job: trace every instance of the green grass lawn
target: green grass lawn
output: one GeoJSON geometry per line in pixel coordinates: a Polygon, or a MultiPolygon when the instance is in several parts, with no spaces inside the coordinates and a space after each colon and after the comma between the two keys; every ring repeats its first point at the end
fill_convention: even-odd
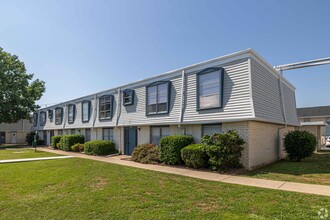
{"type": "Polygon", "coordinates": [[[312,195],[242,186],[202,180],[134,168],[78,158],[59,160],[41,161],[0,165],[0,219],[318,219],[317,211],[321,208],[330,209],[330,197],[312,195]]]}
{"type": "Polygon", "coordinates": [[[59,155],[46,152],[39,151],[35,152],[34,149],[22,148],[9,148],[7,149],[1,149],[0,152],[0,160],[14,159],[27,158],[50,157],[48,156],[59,156],[59,155]]]}
{"type": "Polygon", "coordinates": [[[300,162],[291,162],[290,160],[286,159],[267,166],[244,174],[252,177],[259,178],[276,180],[296,182],[317,184],[330,185],[330,152],[320,152],[322,153],[315,154],[311,157],[305,159],[300,162]]]}

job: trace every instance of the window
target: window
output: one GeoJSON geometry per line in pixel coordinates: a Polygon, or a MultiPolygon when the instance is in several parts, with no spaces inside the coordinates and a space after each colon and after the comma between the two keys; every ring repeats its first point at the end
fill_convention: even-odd
{"type": "Polygon", "coordinates": [[[170,82],[157,82],[150,85],[146,87],[147,93],[147,110],[146,108],[147,115],[150,114],[155,114],[168,113],[169,111],[170,90],[170,82]]]}
{"type": "Polygon", "coordinates": [[[111,95],[104,95],[106,96],[102,96],[99,100],[99,119],[102,120],[111,119],[112,117],[113,98],[113,96],[111,95]]]}
{"type": "Polygon", "coordinates": [[[55,124],[58,125],[62,124],[63,114],[63,108],[61,107],[57,107],[55,110],[55,124]]]}
{"type": "Polygon", "coordinates": [[[87,142],[91,140],[91,129],[85,129],[85,142],[87,142]]]}
{"type": "Polygon", "coordinates": [[[60,135],[58,136],[63,135],[63,130],[58,130],[58,135],[60,135]]]}
{"type": "Polygon", "coordinates": [[[113,140],[113,129],[111,128],[103,128],[103,140],[113,140]]]}
{"type": "Polygon", "coordinates": [[[75,105],[73,104],[69,104],[68,107],[68,123],[70,124],[74,123],[75,117],[75,105]]]}
{"type": "Polygon", "coordinates": [[[158,146],[162,137],[169,136],[169,127],[167,126],[163,126],[161,127],[151,127],[151,143],[154,144],[158,146]]]}
{"type": "Polygon", "coordinates": [[[53,111],[54,110],[50,109],[48,111],[48,117],[52,122],[53,116],[53,111]]]}
{"type": "Polygon", "coordinates": [[[43,126],[46,124],[46,112],[42,112],[44,111],[40,112],[40,125],[43,126]]]}
{"type": "Polygon", "coordinates": [[[71,134],[75,134],[75,129],[71,129],[71,134]]]}
{"type": "Polygon", "coordinates": [[[82,104],[82,122],[88,122],[90,118],[90,108],[91,102],[89,101],[83,101],[82,104]]]}
{"type": "Polygon", "coordinates": [[[125,106],[129,105],[133,105],[134,103],[134,90],[126,89],[128,90],[124,90],[123,93],[123,105],[125,106]]]}
{"type": "Polygon", "coordinates": [[[217,108],[222,107],[223,82],[223,68],[208,68],[198,73],[197,74],[197,109],[204,109],[217,108]]]}
{"type": "Polygon", "coordinates": [[[38,113],[34,113],[33,116],[33,126],[35,126],[36,127],[38,123],[38,113]]]}
{"type": "Polygon", "coordinates": [[[222,124],[209,124],[207,125],[202,125],[202,136],[207,135],[212,135],[214,133],[221,133],[222,131],[222,124]]]}
{"type": "Polygon", "coordinates": [[[304,122],[310,122],[311,120],[311,118],[304,118],[304,122]]]}

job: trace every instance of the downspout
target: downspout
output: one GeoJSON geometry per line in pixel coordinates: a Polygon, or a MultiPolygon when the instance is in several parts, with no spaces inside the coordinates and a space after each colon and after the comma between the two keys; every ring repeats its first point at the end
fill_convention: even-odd
{"type": "Polygon", "coordinates": [[[120,106],[121,102],[121,90],[119,87],[118,92],[117,98],[118,96],[117,105],[117,115],[116,113],[117,117],[116,122],[116,127],[118,126],[119,120],[121,113],[121,104],[120,106]]]}
{"type": "Polygon", "coordinates": [[[283,117],[285,124],[286,127],[287,125],[287,121],[286,112],[284,99],[283,95],[282,80],[282,71],[280,71],[279,78],[280,94],[282,107],[283,117]]]}
{"type": "Polygon", "coordinates": [[[282,82],[282,70],[280,70],[279,78],[280,96],[281,100],[282,114],[283,112],[284,126],[279,128],[278,129],[278,135],[277,152],[277,159],[280,160],[281,158],[281,148],[280,146],[282,142],[281,137],[281,130],[287,128],[287,121],[285,105],[283,93],[282,82]]]}
{"type": "MultiPolygon", "coordinates": [[[[180,111],[179,122],[178,127],[180,128],[183,121],[184,108],[185,96],[185,70],[182,70],[182,79],[181,92],[181,96],[180,111]]],[[[183,130],[184,134],[186,134],[185,129],[183,130]]]]}
{"type": "Polygon", "coordinates": [[[62,120],[64,120],[62,132],[64,134],[65,127],[66,123],[66,117],[67,105],[66,103],[64,108],[62,120]]]}
{"type": "Polygon", "coordinates": [[[94,130],[94,129],[96,118],[98,105],[97,107],[97,95],[95,95],[94,102],[94,114],[93,115],[94,117],[92,125],[92,130],[94,130]]]}
{"type": "MultiPolygon", "coordinates": [[[[121,113],[121,90],[119,87],[118,91],[117,100],[118,98],[117,103],[117,108],[116,111],[117,109],[116,113],[117,111],[116,127],[117,128],[119,121],[119,120],[121,113]]],[[[119,153],[117,154],[121,154],[121,130],[119,127],[119,153]]]]}
{"type": "Polygon", "coordinates": [[[185,98],[184,100],[185,90],[185,70],[182,70],[182,78],[181,93],[181,98],[180,109],[179,124],[179,128],[181,124],[183,122],[183,118],[184,104],[185,98]]]}

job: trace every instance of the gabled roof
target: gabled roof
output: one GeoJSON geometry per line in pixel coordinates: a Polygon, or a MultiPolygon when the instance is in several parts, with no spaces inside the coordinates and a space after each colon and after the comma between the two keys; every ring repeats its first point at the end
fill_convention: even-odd
{"type": "Polygon", "coordinates": [[[308,117],[325,116],[330,116],[330,106],[317,106],[315,107],[297,108],[298,117],[308,117]]]}

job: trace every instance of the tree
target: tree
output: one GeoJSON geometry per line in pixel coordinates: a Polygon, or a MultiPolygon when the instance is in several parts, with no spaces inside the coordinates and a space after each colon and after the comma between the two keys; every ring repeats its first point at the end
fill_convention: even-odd
{"type": "Polygon", "coordinates": [[[33,78],[33,74],[27,74],[24,63],[20,61],[16,55],[12,55],[6,52],[0,47],[0,123],[14,123],[22,119],[26,119],[29,117],[29,113],[34,111],[40,107],[36,105],[36,101],[40,99],[45,91],[45,82],[41,81],[38,79],[32,81],[33,78]]]}

